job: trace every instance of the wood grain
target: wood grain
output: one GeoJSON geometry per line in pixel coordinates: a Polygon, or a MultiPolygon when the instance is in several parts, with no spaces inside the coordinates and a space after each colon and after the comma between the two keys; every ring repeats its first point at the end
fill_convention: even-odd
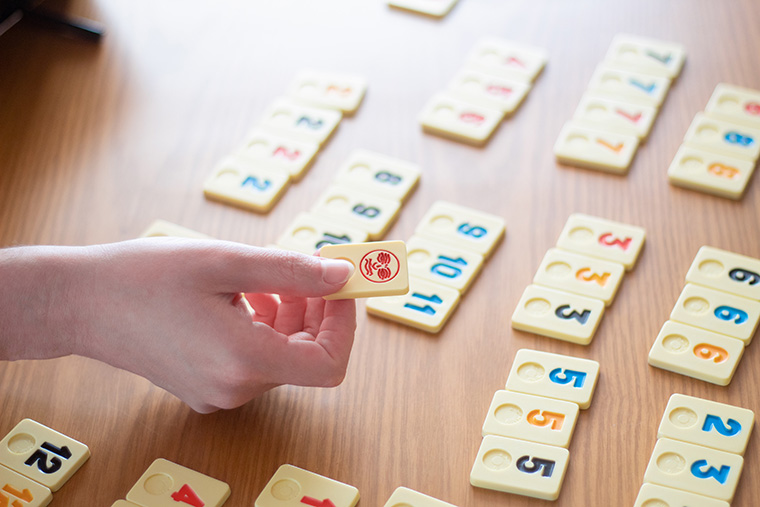
{"type": "MultiPolygon", "coordinates": [[[[678,392],[760,410],[760,345],[749,345],[731,386],[718,387],[647,366],[646,355],[684,285],[684,276],[699,247],[706,244],[760,258],[760,186],[754,177],[743,200],[735,202],[669,186],[665,173],[688,126],[720,81],[759,90],[760,4],[754,0],[525,1],[463,0],[441,21],[387,8],[383,1],[326,0],[318,2],[245,0],[132,2],[79,0],[68,2],[68,11],[102,21],[108,31],[99,45],[68,39],[21,22],[0,37],[0,246],[24,244],[94,244],[135,238],[153,219],[162,218],[219,238],[259,245],[272,243],[297,212],[307,210],[354,148],[365,148],[415,162],[424,168],[421,183],[386,239],[407,239],[433,200],[444,199],[499,215],[507,221],[507,235],[444,330],[436,337],[366,315],[360,302],[358,334],[346,380],[338,389],[279,388],[237,410],[201,416],[143,379],[82,357],[0,364],[0,434],[28,416],[89,444],[93,458],[55,497],[54,505],[108,505],[123,497],[155,457],[164,457],[230,483],[233,492],[227,506],[250,506],[280,463],[290,463],[358,487],[364,506],[380,506],[402,484],[459,506],[539,506],[544,502],[470,487],[468,475],[481,440],[480,429],[493,393],[503,387],[516,350],[529,348],[595,359],[601,363],[601,378],[592,407],[581,414],[570,449],[570,466],[557,507],[633,505],[669,395],[678,392]],[[201,184],[216,163],[240,143],[270,102],[285,93],[296,72],[306,68],[358,73],[369,80],[369,91],[358,113],[344,120],[305,178],[268,215],[257,215],[203,199],[201,184]],[[561,126],[570,117],[615,34],[628,33],[681,42],[688,51],[686,66],[666,99],[649,140],[639,150],[628,177],[558,166],[551,150],[561,126]],[[629,273],[590,346],[583,347],[511,330],[509,317],[547,249],[553,246],[568,215],[583,212],[646,227],[647,243],[635,271],[629,273]],[[478,38],[493,36],[546,48],[550,62],[521,108],[481,150],[421,133],[416,117],[426,100],[449,83],[478,38]]],[[[755,436],[748,447],[743,475],[733,506],[752,506],[760,496],[760,444],[755,436]]]]}

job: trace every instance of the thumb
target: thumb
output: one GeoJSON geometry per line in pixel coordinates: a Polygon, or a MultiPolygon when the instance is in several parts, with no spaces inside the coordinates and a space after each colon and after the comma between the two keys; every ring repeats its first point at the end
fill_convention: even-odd
{"type": "Polygon", "coordinates": [[[354,272],[354,265],[345,260],[329,259],[276,249],[260,248],[234,243],[226,243],[223,247],[222,257],[208,273],[223,292],[271,293],[283,295],[303,297],[318,297],[334,293],[344,285],[354,272]]]}

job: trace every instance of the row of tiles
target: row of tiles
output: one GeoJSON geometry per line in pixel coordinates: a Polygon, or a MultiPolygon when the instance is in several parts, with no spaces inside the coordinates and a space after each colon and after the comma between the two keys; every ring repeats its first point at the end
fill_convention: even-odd
{"type": "Polygon", "coordinates": [[[649,353],[650,365],[720,385],[728,385],[733,377],[746,346],[750,344],[760,321],[760,260],[703,245],[697,254],[686,275],[686,284],[671,313],[670,318],[663,326],[649,353]]]}

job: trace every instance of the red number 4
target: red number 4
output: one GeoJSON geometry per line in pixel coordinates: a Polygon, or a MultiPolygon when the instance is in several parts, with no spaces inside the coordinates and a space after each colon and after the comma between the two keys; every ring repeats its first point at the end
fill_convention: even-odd
{"type": "Polygon", "coordinates": [[[172,499],[178,502],[185,503],[194,507],[203,507],[206,505],[204,503],[192,489],[189,485],[185,484],[178,491],[171,494],[172,499]]]}

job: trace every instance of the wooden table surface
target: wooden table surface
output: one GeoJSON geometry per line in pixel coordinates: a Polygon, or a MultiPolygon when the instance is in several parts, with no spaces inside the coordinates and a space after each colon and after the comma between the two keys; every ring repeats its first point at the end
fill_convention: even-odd
{"type": "MultiPolygon", "coordinates": [[[[635,1],[463,0],[441,21],[389,8],[382,0],[168,1],[77,0],[69,2],[67,11],[101,21],[108,32],[99,44],[73,40],[22,22],[0,36],[0,246],[31,244],[82,245],[136,238],[154,218],[164,219],[221,239],[261,245],[272,244],[297,213],[307,210],[354,148],[365,148],[420,164],[424,174],[386,239],[407,239],[434,200],[448,200],[504,217],[508,233],[442,332],[434,336],[367,315],[360,300],[357,338],[344,384],[332,390],[282,386],[236,410],[201,416],[146,380],[83,357],[0,363],[0,435],[25,417],[33,418],[89,445],[93,457],[54,497],[54,505],[106,506],[121,499],[152,461],[161,456],[230,483],[232,494],[226,506],[250,506],[280,464],[289,463],[358,487],[362,506],[382,506],[397,486],[406,486],[459,506],[539,506],[543,501],[471,487],[469,473],[481,441],[480,430],[494,391],[503,388],[517,349],[528,348],[593,359],[601,363],[601,376],[591,408],[581,414],[570,448],[570,464],[557,506],[610,507],[633,505],[656,439],[658,425],[670,394],[685,393],[760,411],[760,345],[749,345],[730,386],[721,387],[647,366],[647,353],[683,287],[686,271],[702,244],[760,258],[760,184],[754,176],[743,199],[737,202],[670,186],[665,173],[690,123],[720,81],[759,90],[760,4],[755,0],[639,0],[635,1]],[[306,68],[356,73],[368,78],[369,90],[357,114],[344,120],[305,178],[268,214],[261,215],[205,200],[200,187],[216,163],[238,146],[272,100],[285,94],[296,73],[306,68]],[[680,42],[687,48],[687,63],[663,105],[649,140],[640,148],[627,177],[557,165],[551,149],[562,125],[569,119],[615,34],[627,33],[680,42]],[[589,347],[511,330],[509,317],[570,213],[583,212],[645,227],[648,240],[635,269],[628,275],[589,347]],[[545,48],[550,60],[521,109],[500,127],[486,147],[475,148],[422,133],[417,117],[424,103],[454,76],[477,41],[487,35],[545,48]]],[[[733,506],[752,506],[760,496],[760,442],[753,436],[733,506]]]]}

